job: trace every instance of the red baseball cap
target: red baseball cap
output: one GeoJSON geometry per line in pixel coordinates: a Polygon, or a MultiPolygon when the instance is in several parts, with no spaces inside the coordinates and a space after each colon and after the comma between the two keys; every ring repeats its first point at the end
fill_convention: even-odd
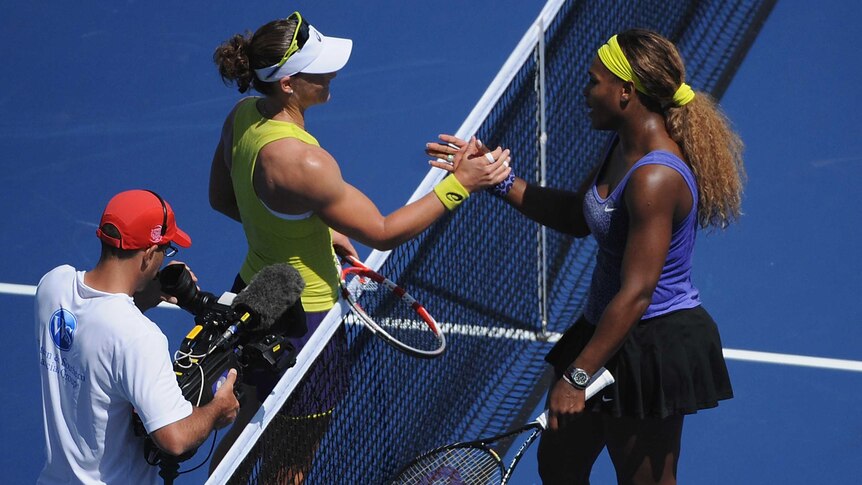
{"type": "Polygon", "coordinates": [[[160,195],[148,190],[129,190],[115,195],[108,203],[103,213],[96,234],[105,243],[111,246],[126,250],[144,249],[152,245],[161,245],[169,243],[175,243],[182,247],[187,248],[191,246],[191,240],[187,233],[178,228],[172,208],[160,195]],[[120,234],[120,238],[114,238],[103,232],[102,227],[106,224],[111,224],[117,228],[120,234]]]}

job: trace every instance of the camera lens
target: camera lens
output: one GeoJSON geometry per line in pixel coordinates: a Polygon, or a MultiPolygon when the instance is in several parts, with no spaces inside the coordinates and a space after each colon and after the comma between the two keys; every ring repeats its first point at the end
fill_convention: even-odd
{"type": "Polygon", "coordinates": [[[177,298],[179,305],[184,308],[194,297],[197,292],[197,288],[192,279],[190,274],[184,265],[178,264],[174,264],[168,266],[161,270],[158,276],[162,289],[162,291],[177,298]]]}
{"type": "Polygon", "coordinates": [[[177,305],[195,315],[199,315],[211,305],[217,301],[213,294],[199,291],[188,270],[184,264],[172,264],[161,270],[158,277],[163,292],[177,298],[177,305]]]}

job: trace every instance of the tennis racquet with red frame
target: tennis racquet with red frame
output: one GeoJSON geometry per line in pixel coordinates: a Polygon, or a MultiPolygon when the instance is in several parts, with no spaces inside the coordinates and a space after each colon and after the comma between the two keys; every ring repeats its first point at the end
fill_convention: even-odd
{"type": "Polygon", "coordinates": [[[362,324],[389,345],[412,356],[423,358],[433,358],[442,354],[446,347],[445,336],[435,320],[424,307],[402,287],[367,266],[351,255],[342,254],[342,260],[346,263],[341,272],[341,292],[343,297],[362,324]],[[360,298],[364,303],[366,308],[374,309],[374,319],[359,303],[360,298]]]}
{"type": "MultiPolygon", "coordinates": [[[[473,441],[450,444],[435,449],[418,456],[398,472],[395,478],[388,483],[392,485],[460,485],[464,484],[477,485],[505,485],[511,478],[513,471],[525,452],[547,426],[547,409],[534,421],[517,429],[498,435],[473,441]],[[522,443],[509,466],[505,468],[500,455],[488,445],[512,438],[532,429],[532,431],[526,440],[522,443]]],[[[615,381],[610,372],[601,367],[592,378],[585,392],[585,398],[589,399],[615,381]]]]}

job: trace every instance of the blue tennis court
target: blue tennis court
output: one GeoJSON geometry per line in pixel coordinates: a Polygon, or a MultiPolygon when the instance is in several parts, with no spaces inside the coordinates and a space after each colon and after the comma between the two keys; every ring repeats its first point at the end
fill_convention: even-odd
{"type": "MultiPolygon", "coordinates": [[[[220,1],[158,9],[140,1],[107,5],[21,2],[5,6],[0,28],[6,67],[2,81],[0,147],[4,160],[2,207],[7,219],[0,239],[5,255],[0,271],[0,302],[10,334],[1,364],[8,370],[1,429],[5,483],[33,483],[45,459],[31,289],[50,268],[65,263],[89,269],[98,259],[97,220],[108,198],[118,191],[144,186],[168,198],[195,244],[177,257],[193,268],[203,290],[220,293],[230,287],[246,248],[239,226],[211,210],[206,199],[209,165],[225,113],[241,95],[222,85],[211,59],[213,48],[227,37],[298,9],[325,33],[354,39],[352,60],[332,83],[332,102],[309,111],[309,129],[340,162],[344,178],[369,194],[385,214],[404,204],[427,171],[424,142],[458,128],[544,4],[538,1],[443,2],[258,2],[254,6],[220,1]]],[[[855,95],[860,69],[856,47],[862,4],[830,0],[818,2],[778,1],[721,101],[745,142],[748,180],[742,221],[722,234],[700,234],[693,278],[723,334],[736,398],[686,420],[679,483],[720,484],[731,483],[858,483],[862,421],[851,411],[862,398],[862,313],[858,304],[862,290],[862,198],[857,186],[862,178],[862,101],[855,95]]],[[[193,323],[190,315],[180,311],[156,309],[151,313],[175,346],[193,323]]],[[[516,470],[514,484],[539,484],[533,451],[516,470]]],[[[615,483],[609,461],[604,455],[596,468],[593,483],[615,483]]],[[[205,471],[182,475],[177,483],[204,483],[205,471]]]]}

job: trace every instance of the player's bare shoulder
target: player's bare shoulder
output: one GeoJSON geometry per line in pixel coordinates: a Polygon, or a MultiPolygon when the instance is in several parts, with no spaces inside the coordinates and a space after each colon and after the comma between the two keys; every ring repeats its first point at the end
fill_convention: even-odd
{"type": "Polygon", "coordinates": [[[285,138],[269,143],[260,150],[255,175],[255,184],[259,191],[278,193],[288,192],[301,199],[314,199],[326,198],[326,194],[332,191],[331,185],[338,186],[342,183],[341,173],[336,161],[325,149],[294,138],[285,138]]]}
{"type": "Polygon", "coordinates": [[[341,174],[337,162],[326,150],[320,147],[295,138],[284,138],[268,143],[259,152],[258,161],[265,170],[275,169],[279,171],[288,170],[294,177],[317,176],[323,176],[333,171],[337,174],[341,174]]]}

